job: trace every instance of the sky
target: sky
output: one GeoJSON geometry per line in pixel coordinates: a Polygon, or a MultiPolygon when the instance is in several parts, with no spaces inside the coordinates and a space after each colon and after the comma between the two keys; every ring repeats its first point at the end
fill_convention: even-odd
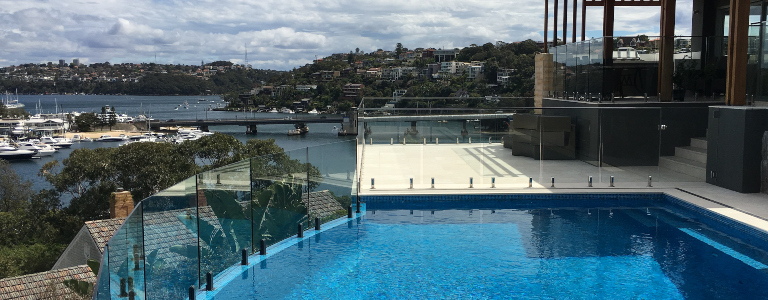
{"type": "MultiPolygon", "coordinates": [[[[317,57],[358,49],[368,52],[378,49],[393,50],[398,42],[411,49],[419,47],[452,48],[499,41],[511,42],[531,39],[539,41],[543,39],[544,1],[512,0],[421,0],[417,1],[395,0],[100,0],[0,0],[0,67],[29,63],[57,62],[60,58],[70,63],[74,57],[87,64],[103,62],[118,63],[156,62],[162,64],[199,65],[201,61],[208,62],[222,60],[243,64],[247,48],[249,65],[261,69],[289,70],[310,63],[317,57]]],[[[616,11],[616,35],[646,34],[652,36],[659,33],[659,7],[630,8],[620,7],[616,11]]],[[[677,1],[676,35],[689,35],[692,0],[677,1]]],[[[601,37],[602,9],[594,7],[587,11],[587,37],[601,37]]],[[[550,0],[550,16],[554,1],[550,0]]]]}

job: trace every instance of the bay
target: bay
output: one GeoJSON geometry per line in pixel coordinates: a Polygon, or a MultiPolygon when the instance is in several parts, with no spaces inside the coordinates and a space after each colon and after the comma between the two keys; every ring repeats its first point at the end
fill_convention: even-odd
{"type": "MultiPolygon", "coordinates": [[[[158,120],[256,118],[271,118],[289,116],[285,114],[264,113],[205,111],[209,106],[214,107],[223,101],[217,96],[123,96],[101,95],[19,95],[19,102],[25,104],[25,109],[32,114],[41,113],[53,113],[57,111],[74,112],[101,112],[101,107],[107,105],[115,107],[117,114],[126,114],[133,117],[143,114],[158,120]],[[189,104],[185,109],[184,102],[189,104]],[[198,101],[203,98],[207,101],[198,101]]],[[[291,125],[259,125],[257,135],[245,134],[246,128],[242,126],[211,126],[210,131],[230,134],[242,142],[252,139],[274,139],[277,145],[299,157],[303,151],[290,151],[310,147],[335,155],[355,156],[355,150],[344,143],[320,147],[316,146],[355,139],[349,136],[339,138],[333,127],[340,128],[341,124],[309,124],[310,130],[308,134],[297,136],[288,136],[287,132],[295,127],[291,125]]],[[[115,147],[121,143],[97,142],[75,143],[70,149],[62,149],[53,155],[39,159],[12,161],[11,166],[22,179],[31,181],[35,190],[50,188],[49,184],[36,174],[45,163],[55,160],[61,161],[67,158],[74,149],[84,148],[115,147]]],[[[62,198],[65,205],[69,202],[62,198]]]]}

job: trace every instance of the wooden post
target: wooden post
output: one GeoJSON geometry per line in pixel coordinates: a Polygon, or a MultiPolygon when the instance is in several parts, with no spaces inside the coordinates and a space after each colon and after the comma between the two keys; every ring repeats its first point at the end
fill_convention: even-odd
{"type": "Polygon", "coordinates": [[[563,6],[564,4],[563,13],[563,44],[567,43],[568,17],[568,1],[570,0],[563,0],[563,6]]]}
{"type": "Polygon", "coordinates": [[[748,32],[750,5],[750,0],[731,0],[730,12],[727,60],[726,91],[726,105],[742,106],[746,104],[746,78],[748,54],[747,55],[748,41],[748,32]]]}
{"type": "Polygon", "coordinates": [[[572,30],[572,43],[574,43],[576,42],[576,38],[577,18],[577,0],[573,0],[573,7],[572,30]]]}
{"type": "Polygon", "coordinates": [[[548,53],[548,48],[547,44],[548,40],[548,22],[549,4],[549,0],[545,0],[545,9],[544,28],[544,52],[542,53],[548,53]]]}
{"type": "Polygon", "coordinates": [[[614,41],[613,37],[614,31],[614,0],[604,0],[603,41],[603,80],[601,97],[604,99],[610,97],[611,93],[615,90],[614,84],[616,81],[613,74],[613,56],[612,58],[614,41]]]}
{"type": "Polygon", "coordinates": [[[660,20],[661,38],[659,65],[658,86],[659,88],[660,102],[667,102],[672,100],[673,94],[673,85],[672,81],[674,69],[674,38],[675,16],[675,0],[661,0],[661,16],[660,20]]]}
{"type": "Polygon", "coordinates": [[[604,65],[612,65],[613,40],[614,28],[614,0],[604,0],[604,15],[603,26],[604,46],[604,65]]]}
{"type": "Polygon", "coordinates": [[[582,8],[581,35],[581,40],[584,41],[585,41],[586,35],[586,10],[586,2],[583,0],[582,1],[582,8]]]}
{"type": "Polygon", "coordinates": [[[558,0],[554,0],[554,7],[553,26],[553,47],[555,47],[558,45],[556,39],[557,41],[557,29],[558,13],[558,9],[559,3],[558,5],[558,0]]]}

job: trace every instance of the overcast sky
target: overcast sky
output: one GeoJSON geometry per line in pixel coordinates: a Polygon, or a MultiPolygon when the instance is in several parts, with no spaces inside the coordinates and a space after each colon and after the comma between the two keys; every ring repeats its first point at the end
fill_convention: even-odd
{"type": "MultiPolygon", "coordinates": [[[[255,68],[286,70],[311,62],[314,58],[356,49],[367,52],[379,49],[393,50],[399,41],[407,48],[425,47],[450,48],[499,41],[542,40],[544,2],[519,0],[421,0],[415,1],[393,0],[187,0],[109,0],[87,1],[55,0],[0,0],[0,67],[30,62],[38,63],[79,58],[81,63],[110,62],[154,62],[166,64],[196,64],[220,60],[242,63],[247,46],[249,63],[255,68]]],[[[616,8],[616,35],[643,34],[658,35],[659,7],[642,8],[616,8]]],[[[676,34],[690,35],[691,0],[677,1],[677,17],[676,34]]],[[[602,8],[588,8],[587,37],[601,36],[602,8]]]]}

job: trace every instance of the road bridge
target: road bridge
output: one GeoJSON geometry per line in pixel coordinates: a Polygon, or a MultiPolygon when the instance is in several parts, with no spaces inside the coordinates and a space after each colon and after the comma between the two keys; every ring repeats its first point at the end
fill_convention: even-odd
{"type": "Polygon", "coordinates": [[[142,128],[147,128],[151,130],[158,130],[161,128],[184,127],[196,127],[203,131],[208,131],[210,126],[222,126],[233,125],[246,127],[246,133],[256,134],[258,125],[285,124],[292,124],[302,126],[311,123],[341,123],[345,120],[341,116],[325,117],[327,116],[316,117],[292,117],[276,118],[242,119],[228,119],[202,120],[177,120],[153,121],[148,125],[144,122],[136,122],[137,127],[142,128]]]}

